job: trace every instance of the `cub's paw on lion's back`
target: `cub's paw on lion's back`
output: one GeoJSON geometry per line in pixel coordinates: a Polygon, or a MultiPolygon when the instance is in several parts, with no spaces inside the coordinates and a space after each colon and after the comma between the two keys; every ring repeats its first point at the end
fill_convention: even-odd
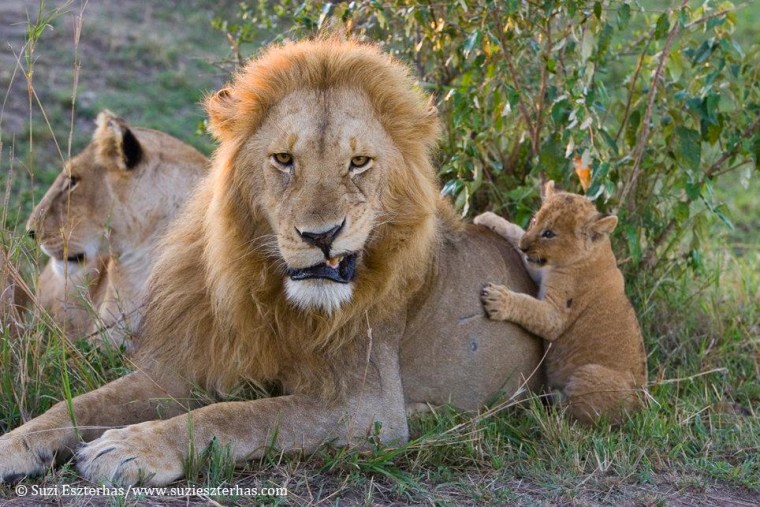
{"type": "Polygon", "coordinates": [[[488,318],[494,320],[503,320],[507,319],[506,312],[508,305],[509,290],[505,286],[489,283],[481,290],[481,300],[488,318]]]}

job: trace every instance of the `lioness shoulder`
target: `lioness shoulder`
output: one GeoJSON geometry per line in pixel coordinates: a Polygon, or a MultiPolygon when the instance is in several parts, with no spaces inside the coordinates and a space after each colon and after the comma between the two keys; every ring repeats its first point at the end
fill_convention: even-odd
{"type": "Polygon", "coordinates": [[[617,225],[617,217],[599,213],[590,201],[582,196],[554,190],[554,182],[550,181],[544,187],[543,203],[524,235],[520,228],[492,214],[476,218],[476,222],[491,228],[513,242],[524,252],[526,261],[540,282],[539,298],[513,292],[502,286],[490,284],[483,289],[482,302],[490,319],[514,322],[548,341],[546,369],[549,387],[560,391],[571,416],[583,422],[590,422],[603,415],[613,422],[620,422],[624,412],[636,410],[640,405],[639,394],[647,382],[646,356],[641,332],[633,308],[624,291],[624,281],[610,244],[609,235],[617,225]]]}

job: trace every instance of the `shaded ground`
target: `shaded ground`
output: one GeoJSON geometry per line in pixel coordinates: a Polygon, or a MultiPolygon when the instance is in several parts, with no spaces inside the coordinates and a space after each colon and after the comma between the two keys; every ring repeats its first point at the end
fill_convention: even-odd
{"type": "MultiPolygon", "coordinates": [[[[643,485],[632,484],[617,477],[578,477],[575,487],[536,483],[509,476],[514,474],[489,470],[470,470],[449,481],[427,480],[419,484],[420,490],[399,488],[398,484],[381,477],[357,477],[344,470],[325,473],[314,467],[312,463],[288,463],[272,466],[265,466],[264,470],[240,475],[231,484],[243,487],[287,487],[287,497],[258,497],[256,503],[304,505],[322,504],[347,505],[383,505],[387,506],[426,505],[476,506],[485,505],[611,505],[628,506],[651,505],[686,506],[728,506],[747,507],[760,505],[760,492],[744,490],[701,481],[693,477],[688,478],[665,472],[643,485]]],[[[122,503],[108,497],[19,497],[11,495],[4,499],[0,495],[0,505],[22,507],[67,504],[82,506],[107,506],[122,503]]],[[[126,505],[251,505],[252,498],[196,497],[133,497],[126,498],[126,505]]],[[[40,485],[49,487],[61,483],[51,481],[40,485]]],[[[89,485],[80,480],[71,483],[76,486],[89,485]]],[[[437,476],[436,471],[430,470],[430,474],[437,476]]]]}

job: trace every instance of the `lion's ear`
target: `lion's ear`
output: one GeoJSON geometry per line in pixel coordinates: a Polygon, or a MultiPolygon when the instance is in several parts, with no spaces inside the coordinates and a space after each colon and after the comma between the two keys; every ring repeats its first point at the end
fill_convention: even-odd
{"type": "Polygon", "coordinates": [[[431,96],[428,101],[427,116],[429,118],[435,120],[437,120],[438,116],[438,109],[436,105],[435,104],[434,98],[431,96]]]}
{"type": "Polygon", "coordinates": [[[122,170],[131,170],[139,164],[143,157],[143,148],[130,128],[126,121],[107,110],[103,110],[98,116],[96,121],[97,127],[93,136],[93,141],[96,148],[96,157],[99,163],[107,167],[116,167],[122,170]]]}
{"type": "Polygon", "coordinates": [[[617,216],[599,213],[592,217],[588,225],[588,229],[591,234],[591,239],[595,241],[603,237],[612,233],[616,227],[618,220],[617,216]]]}
{"type": "Polygon", "coordinates": [[[209,96],[206,100],[205,105],[209,118],[209,129],[216,138],[220,140],[231,130],[231,121],[235,114],[237,102],[233,95],[230,87],[226,87],[209,96]]]}
{"type": "Polygon", "coordinates": [[[541,190],[541,195],[542,201],[545,201],[552,196],[555,192],[555,182],[552,180],[548,180],[543,186],[541,190]]]}

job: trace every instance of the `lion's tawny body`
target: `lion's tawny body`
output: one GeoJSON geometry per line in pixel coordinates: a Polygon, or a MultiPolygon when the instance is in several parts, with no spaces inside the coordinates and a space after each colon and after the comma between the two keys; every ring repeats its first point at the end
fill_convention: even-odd
{"type": "MultiPolygon", "coordinates": [[[[491,278],[523,293],[535,290],[515,250],[487,229],[464,225],[441,197],[431,156],[439,131],[436,112],[404,67],[374,46],[348,41],[318,39],[273,47],[249,63],[230,86],[207,100],[211,130],[220,141],[210,173],[168,234],[150,282],[150,295],[140,339],[136,372],[75,399],[73,406],[86,443],[77,453],[77,467],[86,478],[121,483],[165,484],[183,476],[190,449],[204,450],[212,440],[227,446],[238,463],[262,456],[270,445],[286,451],[314,451],[320,444],[366,445],[370,433],[383,442],[405,442],[408,437],[406,407],[450,402],[463,409],[477,409],[501,393],[515,394],[521,386],[537,388],[541,381],[535,373],[541,354],[541,343],[518,326],[488,321],[480,308],[478,289],[491,278]],[[189,394],[194,384],[223,392],[244,379],[280,384],[285,395],[265,399],[216,403],[201,407],[189,394]]],[[[64,403],[0,438],[0,479],[41,471],[58,454],[79,444],[64,403]]]]}

